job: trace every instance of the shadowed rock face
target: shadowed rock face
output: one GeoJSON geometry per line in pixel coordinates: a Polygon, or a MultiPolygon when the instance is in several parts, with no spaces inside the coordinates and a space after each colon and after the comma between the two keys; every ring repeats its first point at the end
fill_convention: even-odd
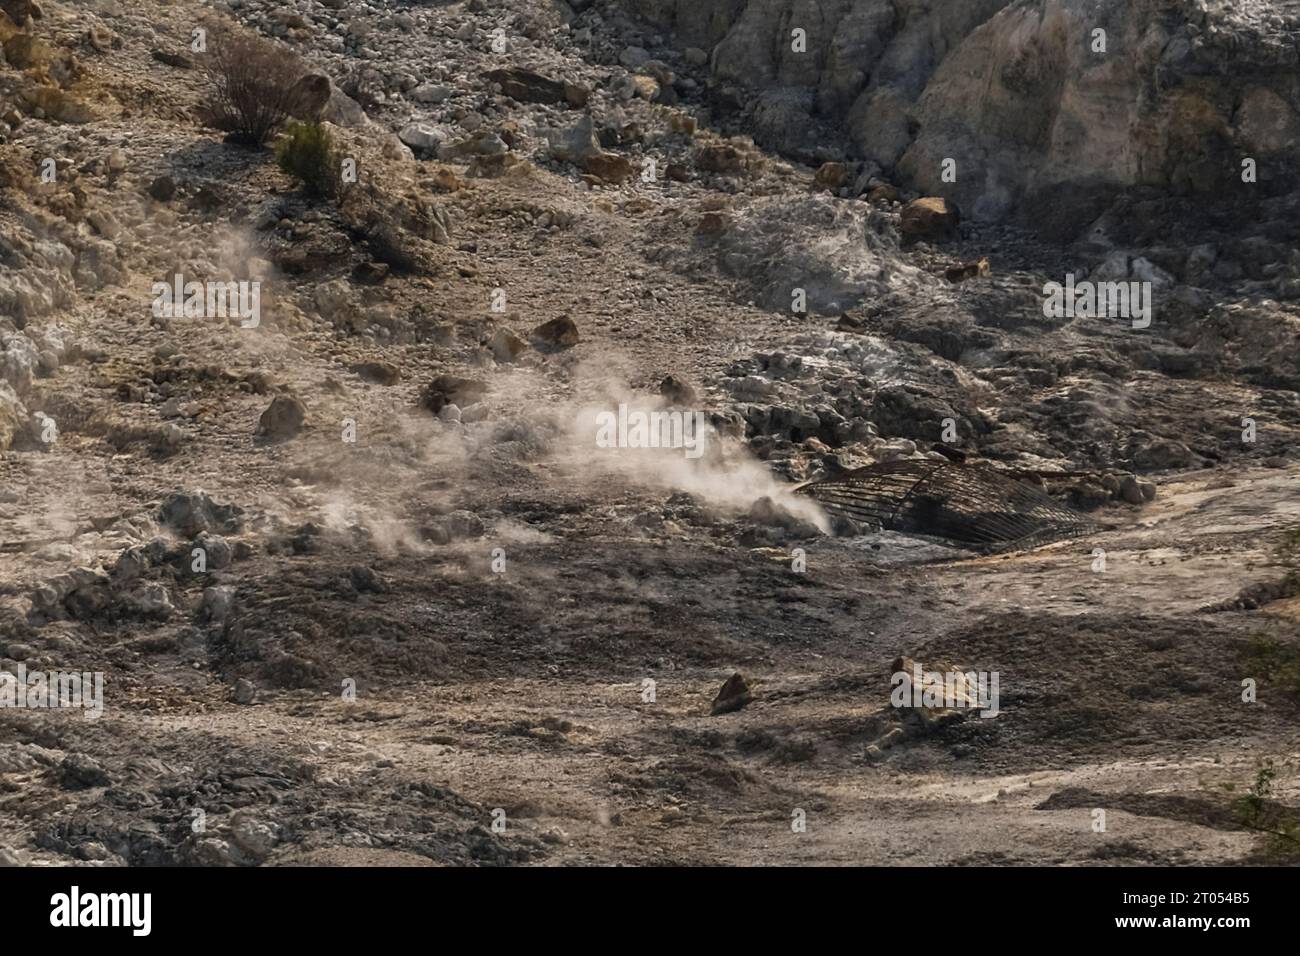
{"type": "Polygon", "coordinates": [[[711,81],[741,87],[760,142],[794,154],[807,147],[807,130],[814,117],[837,122],[860,153],[924,192],[952,197],[973,219],[1041,218],[1045,198],[1070,185],[1079,191],[1053,208],[1072,223],[1088,222],[1118,189],[1147,186],[1177,195],[1222,193],[1241,183],[1241,159],[1256,159],[1261,185],[1285,180],[1292,167],[1286,147],[1300,139],[1300,75],[1297,70],[1300,5],[1288,2],[1229,6],[1214,0],[687,0],[627,0],[634,12],[678,33],[679,43],[711,46],[711,81]],[[956,159],[956,182],[943,182],[943,160],[956,159]],[[806,53],[793,50],[794,29],[806,30],[806,53]]]}
{"type": "Polygon", "coordinates": [[[25,26],[30,20],[40,18],[41,14],[38,7],[30,0],[0,0],[0,11],[7,15],[17,26],[25,26]]]}

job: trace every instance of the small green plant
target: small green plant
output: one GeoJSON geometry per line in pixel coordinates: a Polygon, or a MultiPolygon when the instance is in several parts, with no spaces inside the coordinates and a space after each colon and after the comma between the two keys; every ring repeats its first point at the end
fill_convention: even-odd
{"type": "Polygon", "coordinates": [[[301,181],[308,193],[333,199],[339,192],[339,163],[329,132],[322,124],[306,122],[291,122],[286,128],[284,136],[277,142],[276,151],[279,167],[301,181]]]}
{"type": "Polygon", "coordinates": [[[1238,797],[1233,803],[1234,812],[1238,823],[1247,829],[1261,833],[1267,838],[1265,852],[1272,857],[1293,859],[1300,855],[1300,824],[1293,811],[1273,798],[1273,787],[1277,772],[1271,760],[1264,760],[1257,772],[1256,777],[1248,792],[1238,797]]]}
{"type": "Polygon", "coordinates": [[[1249,673],[1258,677],[1294,700],[1300,700],[1300,645],[1285,643],[1271,636],[1257,636],[1250,641],[1246,648],[1244,666],[1249,673]]]}
{"type": "Polygon", "coordinates": [[[1283,559],[1292,559],[1293,564],[1296,556],[1300,554],[1300,525],[1289,529],[1284,533],[1277,549],[1283,559]]]}
{"type": "Polygon", "coordinates": [[[1275,557],[1288,571],[1281,585],[1282,597],[1300,597],[1300,525],[1285,530],[1275,549],[1275,557]]]}
{"type": "Polygon", "coordinates": [[[1265,819],[1273,788],[1273,782],[1276,777],[1276,770],[1271,760],[1265,760],[1257,771],[1255,780],[1248,792],[1236,800],[1234,804],[1239,820],[1245,825],[1251,828],[1258,828],[1265,819]]]}

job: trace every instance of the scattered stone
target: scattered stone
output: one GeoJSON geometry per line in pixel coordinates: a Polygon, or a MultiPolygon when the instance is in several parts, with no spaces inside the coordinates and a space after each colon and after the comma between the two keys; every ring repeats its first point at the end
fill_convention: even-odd
{"type": "Polygon", "coordinates": [[[296,396],[280,395],[275,397],[269,407],[264,411],[259,420],[258,433],[274,441],[282,441],[290,439],[298,435],[303,427],[306,415],[306,407],[296,396]]]}
{"type": "Polygon", "coordinates": [[[360,565],[349,568],[349,579],[352,586],[356,591],[363,593],[386,593],[389,589],[388,582],[376,571],[371,567],[360,565]]]}
{"type": "Polygon", "coordinates": [[[620,53],[619,62],[624,67],[629,70],[636,70],[648,62],[651,58],[649,52],[643,48],[638,46],[631,46],[626,48],[620,53]]]}
{"type": "Polygon", "coordinates": [[[234,686],[232,696],[234,702],[241,705],[250,705],[254,703],[257,695],[257,690],[255,686],[251,681],[242,678],[237,680],[234,686]]]}
{"type": "Polygon", "coordinates": [[[435,544],[445,545],[458,540],[482,538],[487,532],[486,524],[476,515],[470,511],[460,510],[433,519],[425,530],[427,538],[435,544]]]}
{"type": "Polygon", "coordinates": [[[901,195],[895,187],[889,184],[883,183],[874,186],[870,188],[867,194],[867,200],[874,203],[879,202],[892,203],[901,201],[901,195]]]}
{"type": "Polygon", "coordinates": [[[32,112],[40,111],[47,118],[57,122],[79,125],[91,122],[96,115],[89,105],[66,91],[54,87],[44,86],[35,86],[23,90],[19,95],[20,102],[32,112]]]}
{"type": "Polygon", "coordinates": [[[245,810],[236,811],[227,834],[231,841],[249,863],[256,864],[264,861],[280,842],[281,838],[279,825],[258,820],[245,810]]]}
{"type": "Polygon", "coordinates": [[[113,854],[103,843],[96,841],[90,841],[77,847],[77,856],[82,860],[98,862],[104,862],[113,858],[113,854]]]}
{"type": "Polygon", "coordinates": [[[556,104],[569,101],[566,84],[530,70],[519,68],[506,68],[489,71],[483,75],[490,82],[500,83],[504,95],[523,103],[556,104]]]}
{"type": "MultiPolygon", "coordinates": [[[[769,497],[765,496],[755,501],[746,517],[760,525],[778,529],[790,537],[798,539],[817,537],[821,534],[820,530],[808,521],[795,515],[769,497]]],[[[816,421],[815,415],[812,420],[816,421]]]]}
{"type": "Polygon", "coordinates": [[[672,375],[668,375],[660,383],[660,393],[670,404],[678,406],[689,406],[695,404],[698,400],[698,393],[693,387],[672,375]]]}
{"type": "MultiPolygon", "coordinates": [[[[204,493],[175,492],[167,496],[161,504],[158,515],[160,521],[185,537],[192,538],[205,531],[218,532],[229,534],[238,532],[243,526],[243,510],[233,505],[218,505],[204,493]]],[[[160,544],[152,542],[147,547],[151,564],[161,559],[160,544]]]]}
{"type": "Polygon", "coordinates": [[[964,263],[960,265],[947,268],[944,274],[946,280],[953,284],[979,277],[987,277],[991,271],[990,263],[986,256],[977,261],[964,263]]]}
{"type": "Polygon", "coordinates": [[[672,111],[669,116],[669,127],[672,132],[688,137],[693,137],[697,130],[697,119],[692,115],[682,111],[672,111]]]}
{"type": "Polygon", "coordinates": [[[506,364],[514,362],[527,348],[527,344],[511,330],[505,327],[496,329],[487,344],[495,360],[499,363],[506,364]]]}
{"type": "Polygon", "coordinates": [[[437,191],[446,193],[457,192],[465,187],[465,182],[454,170],[448,167],[438,167],[432,173],[429,180],[429,185],[437,191]]]}
{"type": "Polygon", "coordinates": [[[122,597],[122,605],[141,617],[163,620],[171,618],[177,610],[166,587],[159,583],[151,582],[144,584],[135,591],[122,597]]]}
{"type": "MultiPolygon", "coordinates": [[[[233,559],[233,550],[225,538],[205,531],[200,533],[194,540],[194,547],[202,549],[205,555],[206,570],[220,570],[228,567],[233,559]]],[[[183,556],[183,560],[188,568],[192,555],[192,549],[183,556]]]]}
{"type": "Polygon", "coordinates": [[[819,188],[833,191],[837,191],[845,186],[848,180],[848,168],[843,162],[828,162],[821,165],[817,170],[814,176],[815,185],[819,188]]]}
{"type": "Polygon", "coordinates": [[[655,102],[660,96],[660,85],[653,77],[642,75],[635,75],[627,78],[630,88],[631,95],[625,98],[638,97],[648,102],[655,102]]]}
{"type": "Polygon", "coordinates": [[[114,37],[113,32],[106,27],[99,23],[95,23],[90,26],[87,36],[87,40],[91,47],[98,52],[105,53],[112,49],[114,37]]]}
{"type": "Polygon", "coordinates": [[[615,153],[602,151],[592,156],[588,157],[583,166],[592,176],[601,181],[615,184],[623,182],[632,177],[636,171],[630,159],[615,153]]]}
{"type": "Polygon", "coordinates": [[[711,715],[715,716],[738,711],[752,702],[753,696],[750,687],[741,673],[737,671],[725,681],[712,702],[711,715]]]}
{"type": "Polygon", "coordinates": [[[159,62],[175,68],[187,70],[194,69],[195,63],[187,54],[156,48],[151,51],[152,57],[159,62]]]}
{"type": "Polygon", "coordinates": [[[744,155],[736,147],[726,144],[702,146],[694,152],[694,160],[696,167],[707,172],[726,173],[742,172],[746,167],[747,163],[744,155]]]}
{"type": "Polygon", "coordinates": [[[386,280],[390,273],[391,267],[388,263],[368,260],[358,264],[352,271],[352,280],[361,285],[380,285],[386,280]]]}
{"type": "Polygon", "coordinates": [[[900,232],[905,243],[920,241],[941,242],[957,238],[960,215],[956,205],[940,197],[926,197],[909,202],[903,209],[900,221],[900,232]]]}
{"type": "Polygon", "coordinates": [[[454,143],[444,142],[437,149],[438,159],[442,161],[462,161],[468,158],[500,156],[508,153],[509,147],[502,137],[490,130],[482,130],[454,143]]]}
{"type": "Polygon", "coordinates": [[[310,122],[319,122],[331,98],[332,86],[329,77],[318,73],[310,73],[298,78],[291,91],[292,100],[291,115],[298,119],[310,122]]]}
{"type": "Polygon", "coordinates": [[[6,845],[0,845],[0,868],[19,867],[28,865],[29,860],[29,856],[25,851],[6,845]]]}
{"type": "Polygon", "coordinates": [[[200,618],[214,624],[220,624],[224,622],[233,606],[235,589],[229,586],[215,586],[204,589],[200,611],[200,618]]]}
{"type": "Polygon", "coordinates": [[[398,134],[399,140],[418,154],[435,154],[445,138],[443,133],[437,129],[425,123],[412,123],[402,128],[398,134]]]}
{"type": "Polygon", "coordinates": [[[410,92],[409,97],[417,102],[425,104],[439,104],[450,98],[453,94],[453,90],[449,86],[434,84],[423,84],[410,92]]]}
{"type": "Polygon", "coordinates": [[[1190,467],[1199,459],[1186,444],[1172,439],[1155,438],[1144,432],[1135,432],[1129,439],[1129,457],[1134,469],[1140,471],[1160,471],[1190,467]]]}
{"type": "Polygon", "coordinates": [[[531,331],[530,336],[536,346],[544,350],[549,349],[553,350],[569,348],[578,344],[580,338],[578,328],[572,319],[567,315],[562,315],[537,326],[531,331]]]}
{"type": "Polygon", "coordinates": [[[176,183],[172,177],[164,174],[153,179],[147,188],[148,194],[154,199],[160,202],[169,202],[176,194],[176,183]]]}
{"type": "Polygon", "coordinates": [[[401,374],[398,368],[391,363],[380,361],[358,362],[350,366],[350,370],[367,382],[384,386],[393,386],[399,384],[401,380],[401,374]]]}
{"type": "Polygon", "coordinates": [[[1119,495],[1126,503],[1136,505],[1144,504],[1147,500],[1138,481],[1135,476],[1129,475],[1120,481],[1119,495]]]}
{"type": "Polygon", "coordinates": [[[442,375],[434,379],[423,391],[420,397],[420,405],[435,414],[441,411],[445,405],[454,404],[462,406],[476,402],[486,396],[488,389],[486,384],[480,381],[448,375],[442,375]]]}
{"type": "Polygon", "coordinates": [[[566,128],[549,131],[547,135],[549,153],[552,158],[582,166],[592,157],[600,154],[601,149],[593,119],[590,115],[584,115],[573,125],[566,128]]]}
{"type": "Polygon", "coordinates": [[[59,783],[61,787],[68,790],[76,790],[108,786],[111,781],[109,775],[98,762],[84,754],[68,754],[58,766],[59,783]]]}

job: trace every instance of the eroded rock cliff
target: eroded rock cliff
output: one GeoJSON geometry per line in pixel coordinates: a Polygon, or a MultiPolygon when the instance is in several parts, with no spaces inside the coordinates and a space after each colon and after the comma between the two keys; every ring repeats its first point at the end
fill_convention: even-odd
{"type": "Polygon", "coordinates": [[[822,122],[843,131],[849,148],[917,189],[956,199],[968,215],[982,219],[1031,218],[1066,230],[1094,219],[1119,190],[1134,187],[1220,199],[1247,184],[1250,196],[1287,191],[1295,166],[1287,148],[1300,138],[1300,76],[1297,72],[1300,5],[1184,0],[688,0],[627,0],[632,11],[708,52],[714,91],[742,107],[761,144],[798,156],[814,156],[826,141],[814,133],[822,122]],[[1242,184],[1242,162],[1255,160],[1257,182],[1242,184]]]}

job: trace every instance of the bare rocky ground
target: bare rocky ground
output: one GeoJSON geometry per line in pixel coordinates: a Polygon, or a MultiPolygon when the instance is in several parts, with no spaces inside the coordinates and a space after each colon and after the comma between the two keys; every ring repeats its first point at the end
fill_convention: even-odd
{"type": "MultiPolygon", "coordinates": [[[[36,865],[729,864],[1195,864],[1285,862],[1289,848],[1245,826],[1236,803],[1272,761],[1271,819],[1287,821],[1296,803],[1300,670],[1294,529],[1299,526],[1296,198],[1275,180],[1255,193],[1197,193],[1195,163],[1167,167],[1183,186],[1118,184],[1088,228],[1063,241],[987,202],[951,236],[902,236],[903,203],[920,195],[916,153],[860,158],[861,139],[898,129],[824,104],[817,131],[793,142],[771,97],[737,84],[736,50],[779,4],[732,4],[696,36],[673,4],[92,2],[0,0],[6,57],[0,72],[0,369],[0,669],[104,671],[105,716],[0,708],[0,860],[36,865]],[[879,461],[935,457],[946,418],[970,461],[1036,475],[1048,492],[1099,521],[1098,533],[1022,553],[983,555],[829,519],[793,487],[879,461]],[[274,39],[333,91],[315,110],[358,163],[386,231],[300,189],[267,151],[232,144],[199,120],[207,82],[190,32],[214,12],[274,39]],[[896,657],[1000,673],[998,716],[915,722],[889,705],[896,657]],[[597,447],[593,414],[621,403],[704,410],[714,430],[705,454],[597,447]],[[1041,289],[1067,274],[1152,278],[1158,307],[1150,329],[1113,319],[1044,317],[1041,289]],[[179,272],[192,279],[261,279],[261,320],[154,317],[152,285],[179,272]],[[747,707],[711,716],[717,688],[739,670],[753,687],[747,707]],[[578,337],[550,343],[531,330],[567,317],[578,337]],[[989,272],[954,284],[944,270],[984,257],[989,272]],[[260,432],[270,405],[303,412],[301,429],[282,417],[260,432]]],[[[1226,14],[1221,29],[1264,42],[1294,29],[1287,3],[1276,18],[1226,14]]],[[[1291,118],[1245,96],[1253,129],[1286,139],[1291,118]]],[[[862,93],[883,112],[897,93],[881,69],[862,93]]],[[[920,18],[888,34],[898,60],[923,32],[920,18]]],[[[921,116],[945,114],[943,69],[921,116]]],[[[795,81],[756,64],[752,76],[782,90],[795,81]]]]}

